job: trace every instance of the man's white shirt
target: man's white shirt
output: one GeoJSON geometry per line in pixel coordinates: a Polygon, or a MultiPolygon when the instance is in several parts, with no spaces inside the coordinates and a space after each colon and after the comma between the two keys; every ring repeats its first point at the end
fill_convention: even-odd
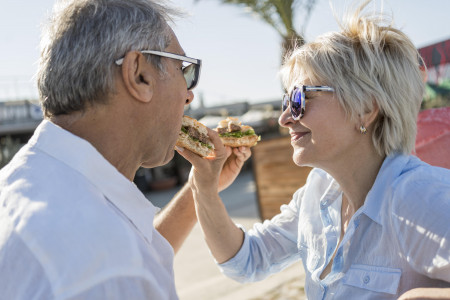
{"type": "Polygon", "coordinates": [[[173,267],[173,248],[153,227],[153,219],[159,209],[152,205],[135,185],[126,178],[97,151],[91,144],[45,119],[39,126],[30,140],[0,173],[0,299],[177,299],[174,282],[173,267]]]}

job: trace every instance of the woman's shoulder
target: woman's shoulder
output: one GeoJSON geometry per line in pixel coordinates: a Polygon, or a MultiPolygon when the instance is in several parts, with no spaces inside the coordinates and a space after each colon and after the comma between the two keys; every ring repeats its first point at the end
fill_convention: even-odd
{"type": "Polygon", "coordinates": [[[407,160],[402,169],[398,174],[397,178],[393,182],[394,187],[397,189],[406,189],[405,192],[409,190],[416,190],[418,186],[428,191],[439,189],[450,190],[450,170],[445,168],[430,165],[427,163],[412,155],[406,156],[407,160]]]}
{"type": "Polygon", "coordinates": [[[394,211],[407,211],[421,214],[428,210],[428,212],[438,210],[445,206],[450,205],[450,170],[430,165],[411,155],[406,157],[405,163],[403,167],[392,181],[388,192],[391,196],[391,203],[394,211]]]}

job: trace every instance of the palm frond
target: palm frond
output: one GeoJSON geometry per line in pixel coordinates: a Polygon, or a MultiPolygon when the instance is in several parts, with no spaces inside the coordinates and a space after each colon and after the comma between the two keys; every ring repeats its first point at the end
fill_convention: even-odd
{"type": "MultiPolygon", "coordinates": [[[[229,4],[239,6],[244,8],[263,20],[278,32],[282,39],[282,55],[289,51],[294,45],[303,44],[304,40],[301,34],[297,32],[294,26],[295,9],[300,9],[305,13],[305,17],[302,28],[302,33],[309,19],[310,14],[315,5],[318,0],[234,0],[215,0],[225,4],[229,4]]],[[[195,0],[195,2],[199,2],[201,0],[195,0]]]]}

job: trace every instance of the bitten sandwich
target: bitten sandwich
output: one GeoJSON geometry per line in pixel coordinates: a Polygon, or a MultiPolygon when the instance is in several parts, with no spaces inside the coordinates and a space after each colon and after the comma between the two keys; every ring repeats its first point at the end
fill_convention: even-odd
{"type": "Polygon", "coordinates": [[[214,150],[214,146],[211,141],[208,135],[207,127],[201,123],[194,119],[188,116],[183,116],[182,127],[176,145],[177,146],[185,148],[203,157],[207,156],[214,150]]]}
{"type": "Polygon", "coordinates": [[[238,147],[242,146],[249,147],[255,146],[260,139],[260,136],[256,135],[254,129],[250,126],[242,125],[237,118],[232,117],[228,117],[228,118],[219,122],[218,126],[215,130],[218,132],[223,144],[226,146],[234,147],[238,147]]]}

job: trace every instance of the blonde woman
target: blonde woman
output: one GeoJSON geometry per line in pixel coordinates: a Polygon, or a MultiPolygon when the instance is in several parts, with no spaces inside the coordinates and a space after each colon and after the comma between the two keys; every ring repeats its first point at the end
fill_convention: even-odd
{"type": "MultiPolygon", "coordinates": [[[[414,147],[417,117],[424,90],[419,64],[420,57],[412,42],[404,33],[383,22],[378,16],[363,14],[368,0],[342,22],[341,31],[328,33],[294,51],[284,64],[281,73],[287,93],[283,98],[283,112],[279,119],[280,125],[289,129],[293,150],[293,160],[298,166],[313,166],[306,184],[295,193],[290,203],[282,207],[280,214],[247,232],[243,231],[230,220],[210,180],[218,177],[221,163],[203,160],[204,165],[210,163],[210,172],[197,172],[194,167],[190,181],[193,190],[198,218],[211,251],[225,274],[241,282],[259,280],[281,270],[297,260],[302,260],[306,275],[305,289],[308,299],[418,299],[450,299],[450,170],[431,166],[410,155],[414,147]]],[[[200,166],[202,162],[185,151],[183,155],[200,166]]],[[[226,150],[216,146],[220,157],[226,150]]],[[[241,156],[249,150],[236,151],[241,156]]]]}

